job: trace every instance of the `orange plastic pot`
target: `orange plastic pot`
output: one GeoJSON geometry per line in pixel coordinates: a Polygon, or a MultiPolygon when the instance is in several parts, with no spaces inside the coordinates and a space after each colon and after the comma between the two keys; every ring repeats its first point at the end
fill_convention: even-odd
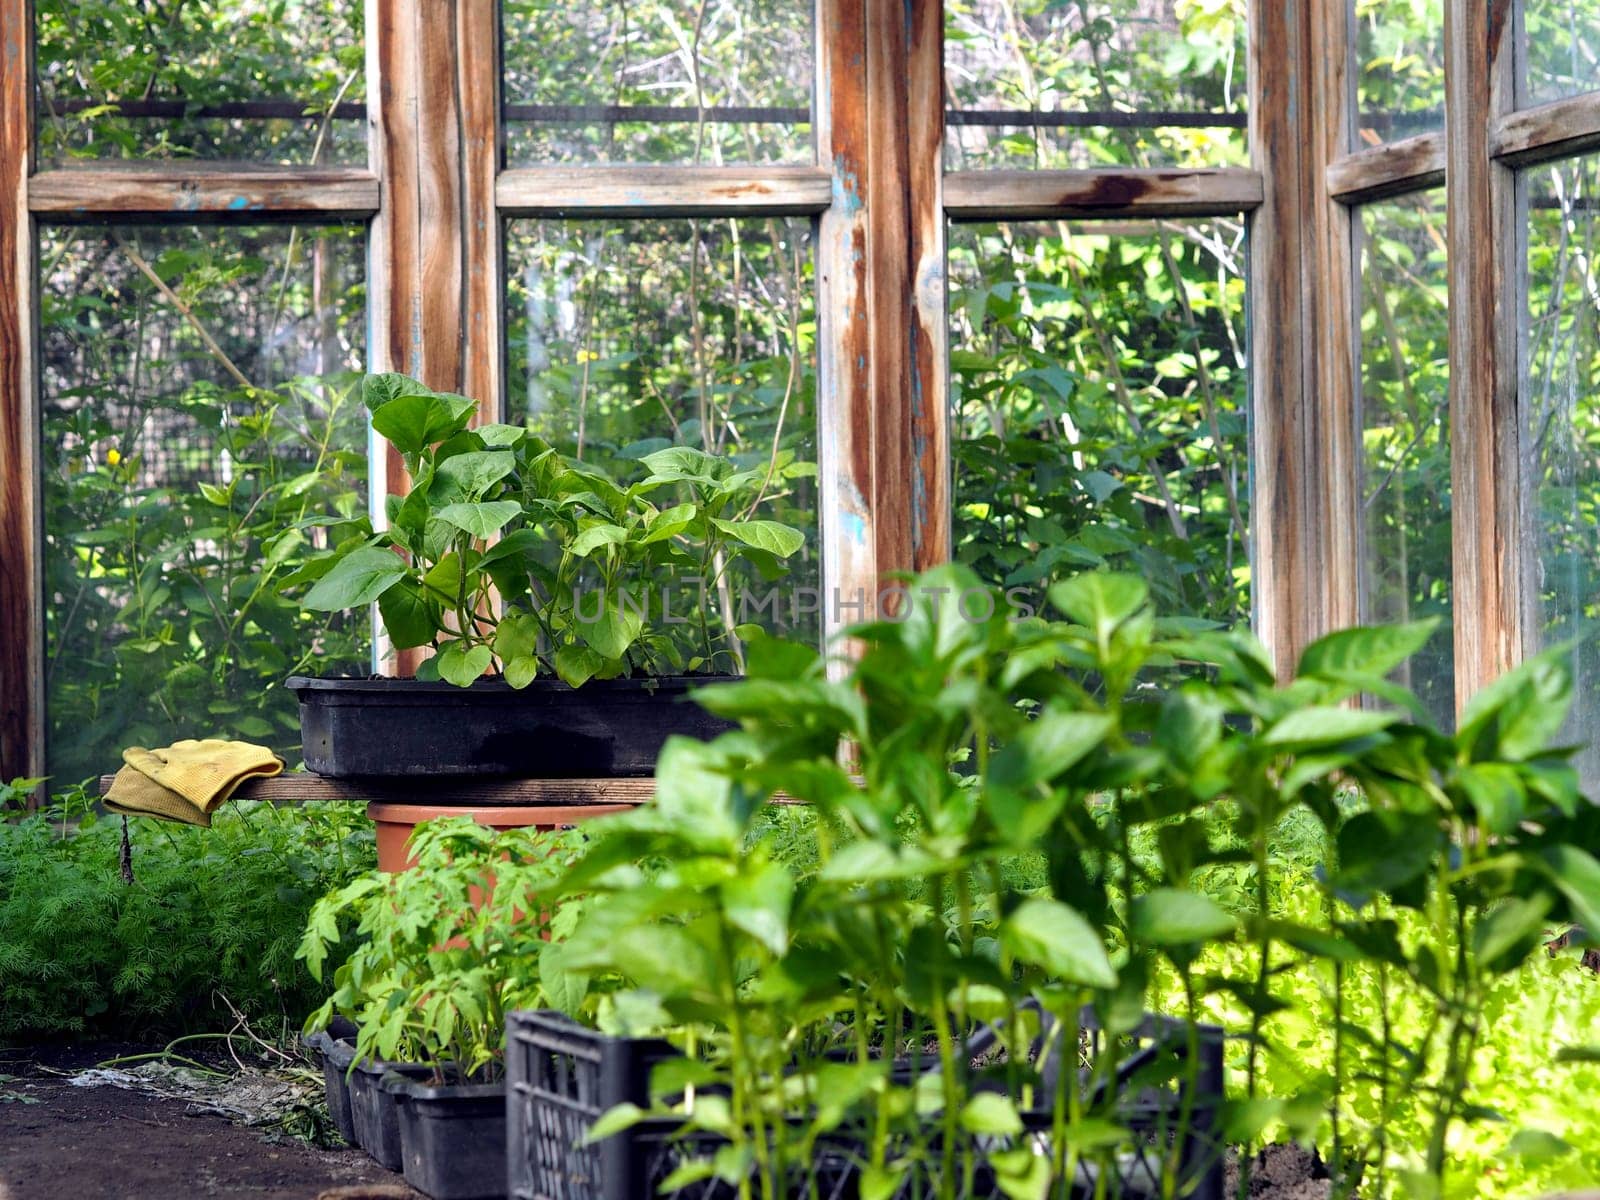
{"type": "Polygon", "coordinates": [[[476,806],[449,806],[372,802],[367,807],[367,815],[376,825],[378,867],[383,871],[396,872],[408,869],[416,862],[408,844],[413,830],[418,823],[439,817],[470,816],[479,823],[498,830],[529,828],[544,830],[567,829],[593,818],[632,810],[632,804],[476,806]]]}

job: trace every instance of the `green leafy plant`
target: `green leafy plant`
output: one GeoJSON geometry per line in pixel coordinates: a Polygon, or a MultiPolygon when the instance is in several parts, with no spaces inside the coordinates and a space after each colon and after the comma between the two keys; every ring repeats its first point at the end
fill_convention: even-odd
{"type": "Polygon", "coordinates": [[[68,791],[38,812],[0,819],[0,1042],[74,1034],[130,1038],[229,1027],[238,1013],[286,1037],[323,998],[326,991],[302,972],[293,956],[315,899],[373,866],[373,835],[359,805],[326,803],[286,812],[266,803],[232,801],[216,812],[211,829],[140,821],[130,822],[132,883],[121,872],[121,820],[97,815],[91,796],[68,791]]]}
{"type": "Polygon", "coordinates": [[[470,428],[477,402],[457,395],[435,393],[403,375],[373,375],[361,387],[374,426],[402,455],[413,482],[406,497],[391,497],[385,531],[358,533],[284,582],[288,587],[313,582],[302,603],[315,611],[340,611],[376,602],[395,647],[432,646],[437,652],[418,674],[466,686],[493,667],[516,688],[551,670],[574,687],[592,678],[738,666],[740,626],[726,591],[716,611],[711,602],[733,558],[755,562],[769,578],[781,574],[781,560],[803,546],[803,534],[787,525],[750,516],[760,503],[766,472],[737,470],[727,461],[688,447],[669,447],[643,456],[644,477],[625,486],[595,467],[565,458],[524,429],[499,423],[470,428]]]}
{"type": "Polygon", "coordinates": [[[439,1079],[496,1078],[501,1072],[505,1011],[544,1003],[538,983],[537,962],[554,913],[544,898],[569,858],[570,834],[520,830],[497,833],[463,816],[419,824],[412,840],[417,867],[399,873],[369,872],[319,900],[311,910],[297,954],[320,982],[332,955],[352,933],[356,945],[332,973],[333,992],[304,1024],[308,1033],[325,1027],[336,1013],[352,1019],[358,1026],[357,1050],[360,1057],[430,1064],[439,1079]]]}
{"type": "MultiPolygon", "coordinates": [[[[1108,1181],[1140,1143],[1112,1088],[1143,1010],[1161,996],[1188,1031],[1137,1075],[1143,1087],[1195,1082],[1198,1019],[1221,1012],[1237,1040],[1238,1093],[1215,1109],[1181,1101],[1166,1130],[1179,1133],[1206,1114],[1226,1140],[1248,1147],[1274,1129],[1327,1141],[1339,1195],[1436,1195],[1452,1176],[1448,1146],[1487,1116],[1476,1095],[1487,998],[1538,951],[1545,930],[1600,920],[1600,830],[1562,750],[1548,748],[1565,715],[1571,676],[1560,649],[1531,661],[1479,695],[1450,736],[1416,719],[1421,704],[1389,676],[1433,634],[1432,622],[1340,631],[1307,648],[1293,680],[1280,683],[1250,635],[1156,616],[1137,577],[1078,575],[1050,589],[1057,618],[1014,621],[969,571],[948,566],[910,582],[906,613],[853,631],[865,649],[849,680],[830,680],[819,657],[800,646],[755,642],[746,681],[702,691],[701,704],[743,726],[709,746],[675,742],[660,760],[656,805],[600,824],[562,889],[587,896],[583,922],[539,961],[547,995],[621,1032],[673,1032],[697,1060],[660,1080],[661,1108],[702,1139],[673,1184],[717,1174],[750,1195],[777,1196],[844,1132],[872,1194],[970,1195],[978,1171],[992,1171],[1009,1196],[1063,1195],[1083,1168],[1108,1181]],[[1333,976],[1333,1054],[1285,1089],[1275,1041],[1298,999],[1284,975],[1296,963],[1333,976]],[[1042,1072],[1041,1038],[1077,1045],[1085,1005],[1106,1033],[1083,1075],[1042,1072]],[[798,852],[760,812],[778,788],[813,806],[816,858],[798,852]],[[1338,980],[1356,972],[1407,987],[1415,1020],[1390,1021],[1390,1008],[1338,980]],[[997,1032],[995,1055],[975,1064],[963,1047],[985,1025],[997,1032]],[[690,1083],[719,1085],[688,1107],[675,1097],[690,1083]],[[836,757],[842,738],[855,744],[855,779],[836,757]],[[1379,1111],[1353,1121],[1378,1081],[1379,1111]],[[1381,697],[1391,708],[1354,707],[1360,696],[1381,697]],[[1285,904],[1297,886],[1316,903],[1285,904]]],[[[1164,1194],[1184,1195],[1196,1180],[1175,1149],[1155,1155],[1164,1194]]],[[[621,1110],[606,1129],[642,1118],[621,1110]]]]}

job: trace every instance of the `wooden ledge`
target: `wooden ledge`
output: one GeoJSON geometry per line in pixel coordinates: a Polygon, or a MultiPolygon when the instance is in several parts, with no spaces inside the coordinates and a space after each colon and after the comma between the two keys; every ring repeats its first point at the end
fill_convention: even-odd
{"type": "MultiPolygon", "coordinates": [[[[288,772],[275,777],[246,781],[235,793],[233,798],[289,804],[342,801],[459,805],[569,805],[646,803],[654,796],[654,778],[485,779],[437,779],[425,778],[370,781],[335,779],[308,772],[288,772]]],[[[98,783],[103,796],[116,776],[104,774],[98,783]]],[[[781,792],[772,798],[775,804],[800,803],[781,792]]]]}
{"type": "MultiPolygon", "coordinates": [[[[239,787],[233,798],[292,804],[331,801],[373,801],[399,803],[481,805],[565,805],[641,803],[653,798],[654,778],[501,779],[497,778],[444,780],[424,778],[375,781],[336,779],[305,772],[290,772],[271,778],[250,780],[239,787]]],[[[115,776],[105,774],[99,782],[102,796],[115,776]]]]}

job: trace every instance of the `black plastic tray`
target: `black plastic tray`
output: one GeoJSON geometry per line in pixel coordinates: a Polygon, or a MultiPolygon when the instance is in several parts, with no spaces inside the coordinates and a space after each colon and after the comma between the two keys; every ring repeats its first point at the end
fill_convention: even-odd
{"type": "Polygon", "coordinates": [[[299,697],[304,759],[308,771],[341,778],[484,776],[554,778],[649,776],[665,739],[675,734],[706,740],[734,727],[686,699],[689,690],[735,677],[711,675],[593,681],[576,690],[557,680],[535,680],[520,691],[499,680],[480,680],[467,688],[416,680],[289,677],[284,685],[299,697]]]}

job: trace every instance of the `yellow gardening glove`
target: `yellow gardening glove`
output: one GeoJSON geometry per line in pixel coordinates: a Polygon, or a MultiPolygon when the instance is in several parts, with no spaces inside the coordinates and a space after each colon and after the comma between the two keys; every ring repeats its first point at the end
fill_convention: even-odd
{"type": "Polygon", "coordinates": [[[212,823],[209,813],[178,794],[158,784],[133,766],[123,766],[102,798],[107,809],[123,814],[139,815],[209,827],[212,823]]]}
{"type": "Polygon", "coordinates": [[[283,770],[283,764],[269,749],[247,743],[217,739],[181,740],[164,749],[153,751],[136,746],[123,751],[124,761],[155,782],[186,800],[202,813],[208,815],[229,797],[242,782],[252,778],[275,776],[283,770]]]}

